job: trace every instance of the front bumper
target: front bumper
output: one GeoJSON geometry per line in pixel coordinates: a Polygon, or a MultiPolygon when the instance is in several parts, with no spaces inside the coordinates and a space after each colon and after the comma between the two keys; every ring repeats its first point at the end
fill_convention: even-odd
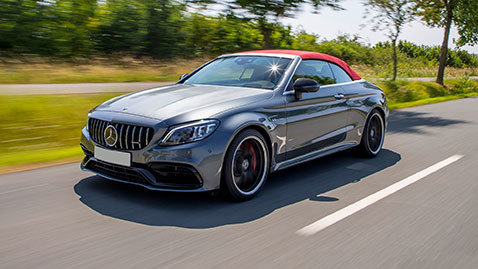
{"type": "Polygon", "coordinates": [[[130,167],[113,164],[98,160],[94,156],[94,151],[96,144],[91,138],[86,128],[82,129],[81,146],[85,154],[85,157],[81,164],[81,169],[90,171],[108,179],[121,182],[137,185],[153,190],[183,192],[200,192],[214,190],[218,189],[220,186],[223,157],[228,144],[228,136],[218,130],[209,137],[201,141],[175,146],[160,146],[156,143],[161,137],[155,137],[147,147],[141,150],[130,150],[132,158],[130,167]]]}

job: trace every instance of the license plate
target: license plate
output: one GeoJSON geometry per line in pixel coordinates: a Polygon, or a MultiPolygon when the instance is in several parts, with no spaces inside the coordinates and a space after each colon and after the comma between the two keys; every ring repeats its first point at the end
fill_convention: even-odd
{"type": "Polygon", "coordinates": [[[94,157],[99,160],[106,162],[130,167],[131,165],[131,154],[126,152],[122,152],[110,150],[95,146],[94,153],[94,157]]]}

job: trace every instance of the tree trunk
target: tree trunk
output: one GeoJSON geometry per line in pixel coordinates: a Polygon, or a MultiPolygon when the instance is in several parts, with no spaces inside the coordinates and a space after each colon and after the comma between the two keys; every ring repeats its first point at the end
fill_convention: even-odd
{"type": "Polygon", "coordinates": [[[397,49],[396,42],[397,44],[397,39],[393,39],[392,41],[393,57],[393,76],[392,81],[395,81],[397,77],[397,49]]]}
{"type": "Polygon", "coordinates": [[[262,35],[263,35],[264,41],[263,45],[263,49],[270,49],[271,47],[271,37],[273,29],[272,28],[269,22],[267,22],[265,18],[259,21],[259,27],[262,35]]]}
{"type": "Polygon", "coordinates": [[[266,29],[263,29],[264,43],[263,48],[266,49],[270,49],[271,47],[271,38],[272,30],[268,28],[264,28],[266,29]]]}
{"type": "Polygon", "coordinates": [[[444,37],[441,48],[440,59],[439,67],[436,82],[437,83],[441,85],[444,85],[444,74],[447,57],[448,48],[448,44],[451,26],[453,18],[453,9],[451,6],[447,6],[447,13],[445,29],[444,37]]]}

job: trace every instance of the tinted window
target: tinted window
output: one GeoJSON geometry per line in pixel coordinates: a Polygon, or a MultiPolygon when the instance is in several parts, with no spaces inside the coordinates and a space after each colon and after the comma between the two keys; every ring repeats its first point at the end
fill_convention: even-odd
{"type": "Polygon", "coordinates": [[[254,56],[234,56],[230,57],[220,58],[212,62],[198,71],[185,81],[184,84],[203,84],[229,86],[247,87],[269,89],[274,89],[280,81],[291,60],[287,58],[254,56]]]}
{"type": "Polygon", "coordinates": [[[316,80],[319,84],[323,85],[332,84],[336,83],[333,75],[328,63],[324,61],[316,60],[303,60],[297,69],[295,75],[294,73],[293,81],[299,78],[308,78],[316,80]]]}
{"type": "Polygon", "coordinates": [[[348,74],[340,67],[334,64],[330,64],[331,67],[337,83],[341,83],[348,82],[352,81],[352,80],[348,74]]]}

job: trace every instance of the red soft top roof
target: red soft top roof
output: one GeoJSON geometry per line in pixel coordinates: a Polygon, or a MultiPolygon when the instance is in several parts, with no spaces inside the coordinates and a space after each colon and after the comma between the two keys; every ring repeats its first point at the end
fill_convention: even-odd
{"type": "Polygon", "coordinates": [[[345,70],[353,80],[360,80],[361,78],[347,63],[340,59],[326,54],[321,53],[304,51],[294,50],[258,50],[254,51],[239,52],[242,53],[263,53],[278,54],[282,54],[295,55],[301,57],[303,60],[310,59],[322,60],[337,64],[345,70]]]}

